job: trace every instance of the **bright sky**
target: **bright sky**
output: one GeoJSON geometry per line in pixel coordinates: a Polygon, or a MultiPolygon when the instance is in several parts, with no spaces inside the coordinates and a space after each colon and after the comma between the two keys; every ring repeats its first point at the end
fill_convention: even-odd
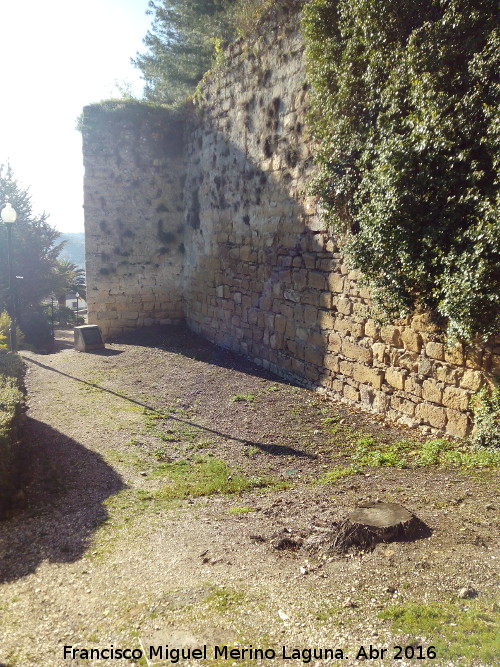
{"type": "Polygon", "coordinates": [[[0,163],[10,162],[16,178],[24,188],[29,188],[34,214],[49,213],[49,223],[62,232],[83,231],[83,176],[81,134],[74,128],[84,105],[118,95],[115,83],[130,82],[136,95],[140,96],[142,91],[140,72],[130,64],[130,58],[145,50],[142,40],[151,25],[153,16],[147,16],[148,0],[0,0],[0,163]]]}

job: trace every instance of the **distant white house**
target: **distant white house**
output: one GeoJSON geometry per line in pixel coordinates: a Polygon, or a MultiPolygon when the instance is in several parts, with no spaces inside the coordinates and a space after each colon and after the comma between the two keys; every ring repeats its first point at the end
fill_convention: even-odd
{"type": "Polygon", "coordinates": [[[66,294],[66,306],[75,312],[78,308],[79,313],[86,312],[87,308],[87,304],[85,300],[81,297],[76,298],[76,294],[72,293],[66,294]]]}

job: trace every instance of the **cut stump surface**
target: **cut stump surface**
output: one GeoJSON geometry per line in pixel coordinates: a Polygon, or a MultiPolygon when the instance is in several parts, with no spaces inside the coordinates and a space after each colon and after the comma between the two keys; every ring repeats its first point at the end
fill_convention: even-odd
{"type": "Polygon", "coordinates": [[[413,516],[411,513],[402,506],[396,503],[368,503],[363,506],[358,507],[355,511],[350,514],[348,518],[354,524],[365,526],[368,528],[385,529],[401,526],[410,522],[413,516]]]}

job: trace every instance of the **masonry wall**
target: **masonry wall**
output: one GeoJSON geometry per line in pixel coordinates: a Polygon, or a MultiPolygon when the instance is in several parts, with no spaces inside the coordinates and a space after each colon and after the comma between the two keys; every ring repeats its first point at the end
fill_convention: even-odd
{"type": "MultiPolygon", "coordinates": [[[[228,51],[225,65],[207,76],[185,135],[184,158],[168,149],[150,160],[144,152],[140,175],[122,149],[130,145],[130,134],[116,136],[122,164],[89,151],[86,202],[88,266],[94,267],[87,280],[95,295],[88,312],[111,332],[181,316],[180,297],[188,326],[216,343],[243,354],[286,379],[298,381],[361,408],[425,430],[463,436],[470,430],[469,400],[484,382],[500,372],[499,340],[488,346],[446,349],[441,333],[425,313],[381,328],[369,316],[370,292],[360,285],[358,272],[350,270],[322,221],[315,200],[306,194],[314,170],[313,147],[307,124],[308,98],[302,39],[294,16],[252,44],[236,43],[228,51]],[[101,223],[118,214],[119,200],[105,211],[99,200],[111,191],[117,193],[113,179],[124,178],[123,168],[131,169],[138,183],[129,180],[117,199],[126,196],[149,211],[148,226],[142,229],[149,265],[131,245],[122,247],[131,252],[126,262],[127,280],[121,275],[101,275],[108,264],[98,255],[111,247],[101,223]],[[163,218],[178,237],[183,222],[184,255],[163,266],[153,257],[158,245],[157,207],[160,200],[173,216],[163,218]],[[186,172],[179,176],[183,158],[186,172]]],[[[88,137],[89,148],[96,143],[94,130],[88,137]]],[[[108,145],[109,126],[101,137],[104,145],[108,145]]],[[[138,234],[141,222],[132,228],[138,234]]]]}
{"type": "Polygon", "coordinates": [[[184,172],[183,143],[183,127],[164,110],[131,104],[108,103],[85,107],[83,119],[83,150],[85,171],[84,192],[87,292],[89,323],[98,324],[107,338],[137,327],[177,322],[183,318],[182,290],[183,236],[182,177],[184,172]]]}

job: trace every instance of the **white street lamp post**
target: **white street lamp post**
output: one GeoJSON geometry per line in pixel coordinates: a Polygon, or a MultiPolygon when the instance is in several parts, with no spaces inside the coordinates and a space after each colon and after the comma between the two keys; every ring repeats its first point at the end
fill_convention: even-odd
{"type": "Polygon", "coordinates": [[[51,300],[51,331],[52,339],[54,342],[54,301],[56,297],[53,291],[50,296],[51,300]]]}
{"type": "Polygon", "coordinates": [[[14,287],[12,263],[12,225],[16,222],[17,214],[15,210],[9,202],[7,202],[2,210],[0,215],[3,222],[6,225],[8,237],[8,242],[7,246],[8,250],[8,262],[9,284],[9,294],[11,302],[11,315],[9,331],[10,345],[11,352],[15,352],[17,347],[16,332],[17,325],[16,310],[16,301],[14,291],[14,287]]]}

